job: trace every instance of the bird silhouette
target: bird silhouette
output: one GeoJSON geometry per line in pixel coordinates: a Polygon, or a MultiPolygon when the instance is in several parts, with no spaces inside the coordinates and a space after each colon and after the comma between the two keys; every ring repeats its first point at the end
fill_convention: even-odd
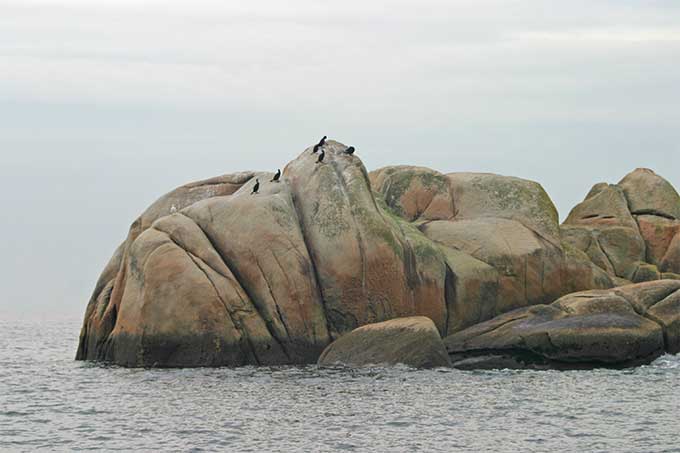
{"type": "Polygon", "coordinates": [[[327,138],[327,136],[323,136],[323,138],[314,146],[313,150],[313,154],[315,153],[324,146],[327,138]]]}
{"type": "Polygon", "coordinates": [[[316,163],[322,163],[324,159],[325,155],[325,153],[322,149],[318,157],[318,159],[316,163]]]}
{"type": "Polygon", "coordinates": [[[281,175],[281,171],[282,170],[278,169],[276,174],[275,174],[273,178],[270,182],[279,182],[279,180],[281,175]]]}
{"type": "Polygon", "coordinates": [[[258,194],[259,188],[260,186],[259,179],[256,178],[256,182],[251,193],[251,195],[256,194],[258,194]]]}
{"type": "Polygon", "coordinates": [[[355,151],[355,148],[352,146],[350,146],[343,152],[348,155],[353,155],[355,151]]]}

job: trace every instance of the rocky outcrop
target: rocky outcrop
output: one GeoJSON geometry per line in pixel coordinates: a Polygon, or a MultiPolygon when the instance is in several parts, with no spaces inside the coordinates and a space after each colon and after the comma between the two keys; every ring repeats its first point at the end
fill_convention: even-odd
{"type": "Polygon", "coordinates": [[[454,173],[446,175],[427,169],[401,166],[382,169],[370,174],[375,188],[382,195],[393,212],[416,225],[425,237],[436,243],[443,253],[448,270],[449,312],[447,333],[452,333],[518,307],[550,302],[567,293],[584,289],[612,287],[613,283],[608,276],[589,261],[586,255],[566,251],[561,242],[557,212],[551,200],[539,184],[521,179],[490,174],[468,174],[454,173]]]}
{"type": "Polygon", "coordinates": [[[87,311],[77,358],[104,360],[128,366],[210,366],[256,364],[315,363],[322,350],[335,338],[362,325],[404,316],[421,315],[431,318],[443,334],[446,330],[447,312],[445,287],[447,271],[442,253],[415,228],[390,213],[375,200],[365,168],[357,157],[345,155],[341,144],[329,141],[325,148],[326,160],[318,165],[309,148],[286,167],[280,183],[266,183],[272,175],[264,174],[237,175],[216,181],[220,186],[197,194],[203,183],[183,187],[157,201],[132,227],[129,237],[103,274],[87,311]],[[259,194],[250,195],[257,176],[262,184],[259,194]],[[229,190],[221,186],[230,182],[229,190]]]}
{"type": "Polygon", "coordinates": [[[568,244],[586,253],[591,260],[615,279],[631,282],[653,281],[680,273],[680,197],[670,183],[649,169],[638,169],[624,177],[616,186],[603,183],[594,186],[583,202],[574,208],[562,226],[562,239],[568,244]]]}
{"type": "Polygon", "coordinates": [[[430,319],[425,317],[408,317],[395,319],[375,324],[370,324],[359,328],[341,337],[326,348],[321,355],[318,361],[319,365],[325,367],[340,365],[356,367],[375,365],[393,365],[402,364],[415,368],[426,368],[447,367],[451,365],[447,351],[436,327],[430,319]]]}
{"type": "MultiPolygon", "coordinates": [[[[657,204],[653,196],[642,195],[646,175],[624,180],[620,186],[598,185],[560,229],[555,208],[542,187],[531,181],[490,174],[444,174],[421,167],[387,167],[368,174],[359,157],[346,155],[342,143],[327,141],[324,162],[319,164],[310,147],[285,167],[280,182],[270,182],[272,174],[248,172],[224,176],[183,186],[160,198],[132,224],[128,236],[104,270],[87,307],[77,355],[81,360],[103,360],[127,366],[229,366],[315,363],[326,346],[359,327],[399,318],[418,316],[429,318],[441,337],[450,336],[515,309],[548,304],[569,293],[593,289],[605,289],[634,280],[677,277],[675,263],[680,252],[670,191],[657,204]],[[259,194],[251,194],[256,178],[261,182],[259,194]],[[635,200],[635,209],[628,208],[628,196],[635,200]]],[[[656,308],[671,331],[676,322],[669,314],[676,305],[671,301],[656,308]]],[[[655,187],[670,189],[654,178],[655,187]]]]}
{"type": "Polygon", "coordinates": [[[560,369],[601,367],[623,367],[648,363],[665,352],[676,353],[680,350],[680,281],[657,281],[606,290],[594,290],[567,295],[550,305],[537,305],[512,311],[448,337],[445,342],[455,367],[466,369],[487,368],[555,368],[560,369]]]}
{"type": "Polygon", "coordinates": [[[148,208],[132,223],[125,241],[118,248],[100,276],[86,309],[85,318],[81,332],[77,358],[83,360],[111,360],[110,348],[112,331],[118,320],[118,315],[127,280],[127,265],[130,258],[130,248],[137,238],[157,220],[178,211],[199,201],[213,197],[232,195],[246,182],[253,178],[254,172],[234,173],[184,185],[161,197],[148,208]]]}

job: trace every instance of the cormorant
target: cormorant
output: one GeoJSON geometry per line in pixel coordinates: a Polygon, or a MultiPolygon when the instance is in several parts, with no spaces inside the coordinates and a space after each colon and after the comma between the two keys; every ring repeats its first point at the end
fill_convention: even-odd
{"type": "Polygon", "coordinates": [[[327,136],[323,136],[323,138],[315,145],[313,149],[313,153],[315,153],[326,144],[325,143],[327,136]]]}
{"type": "Polygon", "coordinates": [[[254,194],[258,194],[259,188],[260,186],[259,179],[256,178],[256,182],[251,193],[251,195],[254,194]]]}
{"type": "Polygon", "coordinates": [[[281,175],[281,171],[282,170],[278,169],[276,174],[275,174],[273,178],[270,182],[279,182],[279,180],[281,175]]]}
{"type": "Polygon", "coordinates": [[[318,157],[318,159],[316,163],[322,163],[324,159],[325,155],[325,153],[322,149],[318,157]]]}
{"type": "Polygon", "coordinates": [[[343,152],[348,155],[353,155],[355,151],[355,148],[352,146],[350,146],[343,152]]]}

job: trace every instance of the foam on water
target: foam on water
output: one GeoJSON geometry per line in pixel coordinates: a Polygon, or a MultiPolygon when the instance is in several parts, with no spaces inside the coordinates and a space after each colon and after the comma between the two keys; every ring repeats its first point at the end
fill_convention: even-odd
{"type": "Polygon", "coordinates": [[[664,356],[651,365],[635,369],[556,372],[504,371],[465,372],[454,370],[415,371],[406,368],[350,370],[320,370],[315,367],[156,370],[128,369],[75,362],[79,320],[51,323],[0,321],[0,450],[16,451],[93,449],[200,451],[543,451],[680,451],[676,418],[680,407],[680,357],[664,356]]]}

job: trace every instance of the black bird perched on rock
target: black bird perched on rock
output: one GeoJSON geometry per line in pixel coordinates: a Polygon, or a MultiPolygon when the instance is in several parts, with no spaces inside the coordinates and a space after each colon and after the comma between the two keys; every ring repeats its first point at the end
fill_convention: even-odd
{"type": "Polygon", "coordinates": [[[254,194],[258,194],[259,188],[260,186],[259,179],[256,178],[256,182],[251,193],[251,195],[254,194]]]}
{"type": "Polygon", "coordinates": [[[355,151],[355,148],[352,146],[350,146],[343,152],[348,155],[353,155],[355,151]]]}
{"type": "Polygon", "coordinates": [[[315,153],[326,144],[325,143],[327,136],[323,136],[323,138],[315,145],[313,149],[313,153],[315,153]]]}
{"type": "Polygon", "coordinates": [[[275,174],[273,178],[270,182],[279,182],[279,180],[281,175],[281,171],[282,170],[278,169],[276,174],[275,174]]]}
{"type": "Polygon", "coordinates": [[[322,163],[324,159],[325,155],[325,153],[322,149],[318,157],[318,159],[316,163],[322,163]]]}

